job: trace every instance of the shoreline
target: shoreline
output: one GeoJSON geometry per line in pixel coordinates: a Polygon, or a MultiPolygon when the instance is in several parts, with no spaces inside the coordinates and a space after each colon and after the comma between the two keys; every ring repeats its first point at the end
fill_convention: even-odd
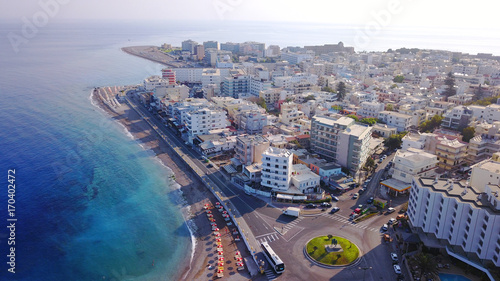
{"type": "Polygon", "coordinates": [[[187,169],[182,169],[174,163],[180,163],[183,161],[174,161],[171,156],[167,154],[166,149],[162,147],[159,141],[155,140],[151,134],[151,130],[145,122],[132,122],[127,118],[116,118],[122,115],[136,115],[134,119],[139,119],[139,116],[125,104],[121,104],[119,108],[113,108],[99,97],[92,91],[90,98],[92,104],[102,110],[109,116],[116,121],[123,127],[124,132],[146,150],[152,151],[155,157],[166,169],[170,175],[173,184],[171,187],[172,190],[178,190],[180,194],[179,198],[183,201],[181,204],[181,212],[191,237],[191,253],[178,262],[180,265],[187,264],[181,271],[177,272],[174,280],[182,280],[192,271],[193,267],[201,257],[197,257],[197,253],[196,248],[201,246],[196,240],[195,233],[198,227],[196,222],[192,220],[191,214],[195,201],[187,199],[193,196],[187,196],[181,189],[182,185],[190,185],[190,180],[195,178],[190,177],[183,172],[187,169]]]}
{"type": "MultiPolygon", "coordinates": [[[[171,189],[179,192],[179,198],[177,202],[191,237],[191,254],[186,255],[182,260],[178,261],[180,271],[176,272],[174,280],[195,280],[202,278],[202,274],[208,277],[213,271],[207,269],[206,264],[210,263],[209,259],[206,255],[207,240],[211,238],[211,228],[206,218],[204,204],[216,202],[214,195],[207,189],[202,181],[180,157],[166,144],[157,137],[155,132],[134,110],[124,103],[114,106],[106,101],[102,94],[96,95],[93,89],[90,98],[92,104],[102,110],[115,121],[123,127],[126,134],[133,139],[146,150],[152,151],[155,157],[166,169],[170,173],[169,177],[172,181],[171,189]]],[[[252,278],[239,278],[243,276],[234,275],[225,277],[222,279],[235,280],[248,280],[252,278]]]]}
{"type": "Polygon", "coordinates": [[[149,60],[153,62],[159,63],[166,66],[173,67],[180,67],[179,65],[171,63],[174,59],[167,55],[166,55],[159,51],[157,46],[148,45],[146,46],[134,46],[122,47],[121,50],[126,53],[137,57],[149,60]]]}

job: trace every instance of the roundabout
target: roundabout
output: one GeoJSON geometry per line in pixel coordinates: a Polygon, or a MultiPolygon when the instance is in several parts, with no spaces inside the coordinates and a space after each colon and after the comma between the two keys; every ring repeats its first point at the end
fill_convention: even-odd
{"type": "Polygon", "coordinates": [[[356,262],[360,254],[358,246],[349,240],[338,236],[327,235],[325,236],[318,236],[308,241],[305,247],[305,253],[309,259],[322,265],[335,267],[340,266],[346,266],[356,262]]]}

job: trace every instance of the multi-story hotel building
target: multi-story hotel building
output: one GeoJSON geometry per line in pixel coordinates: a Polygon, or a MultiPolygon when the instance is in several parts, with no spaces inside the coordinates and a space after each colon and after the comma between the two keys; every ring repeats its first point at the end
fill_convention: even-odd
{"type": "Polygon", "coordinates": [[[331,117],[321,116],[316,116],[312,118],[311,133],[311,147],[314,152],[329,160],[334,161],[340,165],[345,167],[354,172],[358,171],[362,166],[369,155],[369,142],[371,138],[371,127],[356,124],[354,119],[347,117],[341,117],[337,119],[331,117]]]}
{"type": "Polygon", "coordinates": [[[271,188],[275,191],[286,191],[289,189],[292,171],[292,161],[293,155],[289,150],[272,147],[268,147],[262,155],[262,168],[261,185],[271,188]]]}
{"type": "Polygon", "coordinates": [[[239,160],[242,164],[247,166],[253,163],[262,162],[262,155],[270,145],[270,142],[264,137],[260,135],[241,135],[236,138],[235,154],[235,158],[239,160]]]}
{"type": "Polygon", "coordinates": [[[214,110],[207,108],[202,108],[202,109],[195,111],[186,112],[185,121],[186,128],[189,138],[189,142],[192,143],[194,139],[199,135],[208,134],[212,130],[223,129],[230,125],[227,119],[227,113],[222,110],[214,110]]]}
{"type": "Polygon", "coordinates": [[[500,266],[500,205],[499,192],[500,165],[497,154],[493,159],[484,161],[473,168],[471,182],[456,182],[450,179],[438,179],[418,177],[413,178],[408,207],[408,215],[410,224],[426,245],[435,248],[445,248],[449,254],[484,271],[485,269],[481,264],[485,266],[489,265],[500,266]]]}

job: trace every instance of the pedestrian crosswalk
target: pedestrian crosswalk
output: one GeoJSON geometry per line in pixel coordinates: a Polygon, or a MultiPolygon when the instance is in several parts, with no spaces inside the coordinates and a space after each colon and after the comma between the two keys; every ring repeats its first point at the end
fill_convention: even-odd
{"type": "Polygon", "coordinates": [[[337,214],[332,214],[324,213],[320,215],[326,217],[328,217],[327,218],[338,221],[347,225],[358,228],[368,230],[368,231],[379,232],[380,229],[372,227],[369,225],[365,223],[354,223],[347,217],[337,214]]]}
{"type": "Polygon", "coordinates": [[[271,269],[268,269],[264,271],[265,274],[269,281],[275,280],[278,277],[276,273],[271,269]]]}
{"type": "Polygon", "coordinates": [[[283,235],[294,227],[301,221],[305,218],[304,217],[300,217],[290,222],[280,221],[282,220],[277,220],[277,222],[282,224],[283,225],[277,226],[275,226],[275,229],[283,235]]]}
{"type": "Polygon", "coordinates": [[[256,238],[259,242],[260,243],[267,242],[269,243],[280,239],[279,234],[275,232],[273,233],[271,233],[258,236],[256,238]]]}

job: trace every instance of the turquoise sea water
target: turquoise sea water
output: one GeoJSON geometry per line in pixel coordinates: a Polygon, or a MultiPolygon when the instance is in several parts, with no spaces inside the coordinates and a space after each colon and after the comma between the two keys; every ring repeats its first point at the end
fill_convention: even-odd
{"type": "MultiPolygon", "coordinates": [[[[7,38],[10,33],[21,34],[22,25],[21,21],[0,25],[0,170],[3,187],[7,186],[6,177],[7,169],[16,168],[16,275],[7,272],[7,192],[0,193],[0,280],[46,281],[71,280],[169,280],[179,271],[181,261],[190,255],[190,234],[179,211],[178,194],[168,181],[169,171],[125,132],[123,128],[91,104],[89,97],[94,86],[139,84],[147,76],[159,74],[162,66],[121,52],[120,47],[134,45],[170,43],[178,45],[185,39],[241,42],[251,40],[284,46],[308,45],[343,42],[349,46],[355,33],[352,27],[295,24],[234,24],[224,21],[207,24],[192,23],[156,24],[75,23],[71,24],[52,23],[42,28],[15,52],[7,38]]],[[[484,35],[470,44],[461,35],[447,41],[438,36],[419,31],[412,34],[396,30],[392,33],[382,33],[371,42],[370,48],[374,50],[403,47],[422,47],[493,53],[500,54],[498,38],[484,35]]]]}
{"type": "MultiPolygon", "coordinates": [[[[168,181],[169,171],[158,163],[153,156],[125,133],[124,129],[103,112],[91,104],[89,97],[93,86],[136,84],[149,75],[158,73],[161,68],[155,64],[120,52],[120,47],[127,44],[128,36],[111,29],[93,30],[80,26],[73,28],[54,26],[43,30],[16,54],[2,39],[0,81],[0,165],[5,193],[0,196],[1,231],[0,242],[0,280],[104,280],[158,280],[167,280],[179,271],[179,262],[190,253],[190,234],[179,211],[178,195],[168,181]],[[16,168],[16,208],[16,274],[7,273],[6,207],[7,203],[6,178],[8,168],[16,168]]],[[[19,27],[13,25],[10,30],[4,27],[1,36],[19,27]]],[[[150,34],[139,37],[147,40],[150,34]]]]}

